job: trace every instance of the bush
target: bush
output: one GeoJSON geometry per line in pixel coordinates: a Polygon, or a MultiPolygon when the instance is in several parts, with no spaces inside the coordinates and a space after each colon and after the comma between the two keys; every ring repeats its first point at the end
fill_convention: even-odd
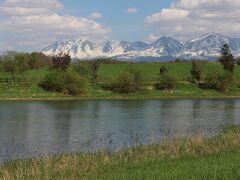
{"type": "Polygon", "coordinates": [[[64,92],[68,94],[74,95],[78,95],[86,93],[85,92],[86,83],[85,79],[80,76],[76,73],[75,72],[67,71],[63,76],[62,78],[64,79],[65,87],[64,92]]]}
{"type": "Polygon", "coordinates": [[[24,74],[29,68],[27,56],[23,53],[9,53],[3,57],[3,69],[5,72],[9,72],[13,77],[17,74],[19,74],[23,76],[24,74]]]}
{"type": "Polygon", "coordinates": [[[71,56],[67,53],[61,53],[63,52],[60,53],[52,58],[53,68],[59,70],[65,70],[69,67],[71,60],[71,56]]]}
{"type": "Polygon", "coordinates": [[[14,62],[15,62],[19,73],[22,75],[28,70],[29,70],[28,60],[26,56],[22,53],[15,56],[15,58],[14,62]]]}
{"type": "Polygon", "coordinates": [[[4,61],[3,63],[2,59],[0,59],[0,71],[3,72],[4,70],[4,61]]]}
{"type": "Polygon", "coordinates": [[[46,75],[42,82],[39,83],[39,86],[48,91],[56,92],[60,92],[65,94],[74,95],[74,96],[77,95],[83,94],[85,93],[85,89],[86,83],[85,81],[78,73],[70,71],[53,71],[46,75]]]}
{"type": "Polygon", "coordinates": [[[168,73],[169,70],[168,69],[166,66],[162,65],[160,68],[160,74],[161,76],[167,73],[168,73]]]}
{"type": "Polygon", "coordinates": [[[202,77],[202,76],[204,69],[204,63],[200,62],[196,62],[195,60],[193,61],[192,62],[192,67],[191,74],[194,82],[196,80],[198,84],[199,84],[202,77]]]}
{"type": "Polygon", "coordinates": [[[240,58],[238,57],[236,61],[238,66],[239,64],[240,66],[240,58]]]}
{"type": "Polygon", "coordinates": [[[100,65],[100,61],[96,60],[94,60],[90,62],[90,73],[92,77],[92,81],[93,83],[97,83],[98,79],[98,74],[100,65]]]}
{"type": "Polygon", "coordinates": [[[161,90],[173,90],[176,86],[177,82],[175,78],[176,77],[171,76],[167,74],[164,75],[158,79],[158,81],[155,85],[156,89],[161,90]]]}
{"type": "Polygon", "coordinates": [[[116,92],[121,93],[134,93],[140,91],[144,89],[144,81],[141,73],[138,71],[131,69],[132,70],[127,70],[122,73],[117,79],[117,81],[110,86],[110,89],[116,92]]]}
{"type": "Polygon", "coordinates": [[[233,77],[231,73],[229,72],[213,72],[211,73],[206,76],[206,80],[205,85],[206,88],[215,89],[221,92],[224,92],[228,90],[232,84],[233,80],[233,77]]]}
{"type": "Polygon", "coordinates": [[[48,91],[59,92],[63,92],[64,90],[64,80],[62,78],[62,74],[60,72],[56,71],[53,71],[51,72],[45,76],[43,80],[39,83],[39,86],[48,91]]]}
{"type": "Polygon", "coordinates": [[[28,55],[28,64],[31,70],[32,69],[39,69],[43,68],[50,67],[52,66],[52,62],[51,62],[50,58],[43,54],[43,53],[34,52],[28,55]]]}
{"type": "Polygon", "coordinates": [[[50,67],[51,63],[50,59],[46,56],[44,54],[35,52],[30,54],[28,53],[7,52],[6,52],[3,55],[1,58],[2,62],[2,70],[6,72],[9,72],[13,77],[17,74],[19,74],[23,76],[26,71],[30,69],[38,69],[43,68],[50,67]]]}
{"type": "Polygon", "coordinates": [[[17,67],[14,61],[12,60],[7,60],[3,62],[3,68],[4,72],[7,72],[10,73],[13,77],[16,72],[17,74],[17,67]]]}

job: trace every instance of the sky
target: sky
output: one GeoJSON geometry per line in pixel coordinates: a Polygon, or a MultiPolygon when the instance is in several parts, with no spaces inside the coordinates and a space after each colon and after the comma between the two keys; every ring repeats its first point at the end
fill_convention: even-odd
{"type": "Polygon", "coordinates": [[[0,51],[12,50],[23,51],[38,51],[55,42],[64,39],[77,39],[82,38],[95,41],[102,40],[146,41],[151,42],[163,36],[170,36],[179,40],[185,41],[203,34],[210,32],[216,32],[235,37],[240,37],[240,0],[119,0],[121,1],[113,0],[0,0],[0,51]]]}

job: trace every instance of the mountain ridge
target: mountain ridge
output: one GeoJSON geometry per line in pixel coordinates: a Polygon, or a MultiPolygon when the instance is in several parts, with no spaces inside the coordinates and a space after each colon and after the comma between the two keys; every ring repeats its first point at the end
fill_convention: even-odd
{"type": "Polygon", "coordinates": [[[43,53],[50,56],[58,54],[60,52],[69,52],[72,58],[83,59],[110,58],[114,58],[119,60],[130,61],[166,61],[173,60],[177,58],[186,59],[198,59],[211,60],[216,59],[220,55],[220,51],[223,44],[228,43],[232,51],[235,56],[240,56],[240,38],[234,38],[223,35],[219,33],[211,32],[195,38],[190,40],[183,43],[171,37],[164,36],[155,41],[151,43],[147,43],[140,41],[134,42],[111,40],[104,41],[98,42],[92,42],[86,39],[80,39],[74,40],[74,39],[59,41],[49,46],[43,50],[43,53]]]}

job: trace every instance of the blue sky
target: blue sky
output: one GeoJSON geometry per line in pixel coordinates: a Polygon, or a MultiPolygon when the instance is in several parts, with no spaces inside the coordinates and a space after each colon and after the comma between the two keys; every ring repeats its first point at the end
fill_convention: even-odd
{"type": "Polygon", "coordinates": [[[10,50],[9,49],[21,51],[33,51],[40,50],[56,41],[64,39],[81,38],[92,40],[106,40],[110,39],[132,41],[146,41],[151,42],[163,36],[170,36],[179,40],[185,41],[203,34],[210,32],[216,32],[231,36],[235,36],[240,37],[240,21],[238,17],[240,17],[240,0],[156,0],[57,0],[0,0],[0,51],[10,50]]]}
{"type": "Polygon", "coordinates": [[[109,0],[78,0],[80,1],[72,0],[62,0],[63,5],[64,3],[67,10],[71,14],[75,16],[80,16],[87,17],[93,12],[97,12],[101,13],[104,17],[96,21],[112,29],[111,37],[112,39],[133,41],[142,40],[148,35],[155,32],[155,28],[149,28],[144,26],[144,21],[145,17],[149,15],[159,11],[163,8],[169,7],[172,1],[166,0],[123,0],[119,1],[109,0]],[[127,8],[137,8],[139,13],[131,13],[133,14],[126,13],[127,8]]]}

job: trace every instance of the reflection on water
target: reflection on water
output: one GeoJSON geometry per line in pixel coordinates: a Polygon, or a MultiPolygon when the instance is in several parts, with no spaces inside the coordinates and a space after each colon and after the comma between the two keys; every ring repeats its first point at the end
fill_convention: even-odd
{"type": "Polygon", "coordinates": [[[198,134],[209,136],[216,134],[222,126],[230,124],[240,124],[239,116],[240,114],[240,100],[155,100],[133,101],[110,101],[100,100],[98,101],[68,101],[46,102],[0,102],[0,160],[5,160],[57,153],[94,151],[103,150],[117,150],[135,145],[138,143],[147,144],[161,141],[164,137],[185,136],[190,136],[198,134]]]}

